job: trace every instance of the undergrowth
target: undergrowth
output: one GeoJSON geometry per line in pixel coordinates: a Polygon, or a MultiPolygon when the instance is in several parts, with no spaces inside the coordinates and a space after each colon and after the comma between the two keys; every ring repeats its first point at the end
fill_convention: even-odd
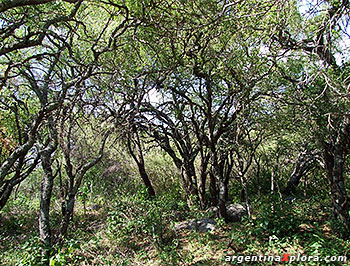
{"type": "MultiPolygon", "coordinates": [[[[208,213],[200,210],[198,206],[189,207],[177,188],[161,193],[152,199],[148,197],[146,189],[135,182],[132,186],[128,183],[118,189],[119,193],[115,193],[113,198],[103,198],[99,192],[93,197],[78,196],[74,219],[62,246],[54,245],[51,251],[50,265],[167,265],[235,265],[235,263],[225,261],[226,256],[265,255],[275,255],[282,256],[283,254],[317,256],[349,256],[350,241],[341,238],[341,232],[336,232],[336,223],[331,216],[330,204],[326,197],[314,195],[307,198],[301,197],[292,202],[281,200],[277,195],[273,198],[269,195],[253,199],[253,215],[251,219],[244,217],[240,223],[225,224],[222,220],[216,218],[217,228],[214,232],[200,233],[189,231],[176,231],[173,226],[178,222],[194,218],[208,217],[208,213]],[[91,207],[98,204],[98,208],[91,207]]],[[[12,198],[7,206],[1,212],[1,265],[41,265],[40,243],[37,231],[37,221],[38,199],[19,193],[16,198],[12,198]]],[[[53,234],[59,225],[59,204],[53,202],[52,220],[53,234]]],[[[279,265],[275,262],[259,262],[259,265],[279,265]]],[[[319,262],[304,262],[304,265],[325,265],[319,262]]],[[[333,263],[329,265],[350,265],[349,263],[333,263]]],[[[252,265],[257,262],[243,262],[242,265],[252,265]]]]}

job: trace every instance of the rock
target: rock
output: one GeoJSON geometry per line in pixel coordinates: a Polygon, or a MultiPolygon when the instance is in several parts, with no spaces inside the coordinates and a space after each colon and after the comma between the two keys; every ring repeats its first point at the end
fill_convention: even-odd
{"type": "Polygon", "coordinates": [[[228,204],[230,205],[226,205],[227,214],[230,221],[235,222],[239,222],[241,219],[243,215],[247,214],[245,207],[239,204],[228,204]]]}
{"type": "MultiPolygon", "coordinates": [[[[245,208],[245,207],[240,204],[226,204],[226,211],[228,216],[228,220],[232,222],[239,222],[241,219],[247,212],[245,208]]],[[[208,209],[208,211],[212,212],[213,214],[212,218],[217,217],[219,217],[219,208],[216,206],[208,209]]]]}
{"type": "Polygon", "coordinates": [[[185,221],[178,223],[175,225],[175,229],[176,231],[191,230],[199,232],[205,232],[212,231],[216,229],[216,223],[214,220],[206,218],[201,218],[203,219],[194,219],[189,221],[185,221]]]}
{"type": "Polygon", "coordinates": [[[196,231],[201,232],[214,231],[216,228],[216,222],[213,220],[206,218],[204,218],[196,222],[196,231]]]}

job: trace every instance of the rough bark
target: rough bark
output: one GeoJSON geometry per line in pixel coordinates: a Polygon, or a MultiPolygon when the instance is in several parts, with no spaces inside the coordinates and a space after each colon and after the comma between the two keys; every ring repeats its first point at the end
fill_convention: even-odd
{"type": "Polygon", "coordinates": [[[148,175],[145,168],[145,165],[142,158],[142,161],[137,163],[138,169],[139,169],[139,173],[148,191],[148,193],[150,197],[154,197],[155,195],[155,191],[148,175]]]}
{"type": "Polygon", "coordinates": [[[222,178],[219,177],[217,181],[218,181],[218,204],[220,217],[224,219],[226,221],[224,222],[229,222],[229,221],[226,208],[226,204],[227,198],[226,199],[227,191],[227,186],[222,178]]]}
{"type": "Polygon", "coordinates": [[[49,214],[51,197],[54,177],[51,166],[51,154],[48,152],[42,152],[41,161],[42,159],[42,165],[44,173],[43,180],[41,186],[40,208],[39,219],[39,234],[41,242],[47,247],[51,247],[51,237],[50,220],[50,216],[49,214]]]}
{"type": "Polygon", "coordinates": [[[52,169],[52,155],[57,148],[57,132],[54,121],[51,117],[48,121],[49,131],[49,145],[45,148],[40,151],[40,155],[41,163],[43,171],[43,178],[41,186],[40,206],[39,215],[39,236],[40,240],[43,245],[43,254],[45,259],[48,263],[52,243],[52,239],[50,223],[50,207],[53,184],[55,176],[52,169]]]}
{"type": "Polygon", "coordinates": [[[306,174],[313,168],[314,164],[316,161],[316,155],[315,151],[312,151],[306,150],[302,152],[301,152],[298,157],[296,162],[295,162],[293,171],[290,177],[286,187],[282,192],[282,194],[287,195],[294,193],[299,184],[302,177],[306,174]]]}
{"type": "Polygon", "coordinates": [[[207,166],[208,160],[206,160],[202,158],[202,160],[200,168],[200,175],[198,181],[198,194],[201,208],[204,209],[207,207],[208,201],[207,203],[206,188],[206,182],[208,173],[207,172],[207,166]]]}
{"type": "Polygon", "coordinates": [[[241,175],[241,182],[243,186],[242,192],[244,195],[244,199],[248,216],[250,219],[252,215],[251,201],[250,200],[248,188],[247,181],[246,177],[243,175],[241,175]]]}
{"type": "Polygon", "coordinates": [[[59,238],[62,239],[62,236],[66,235],[70,221],[73,216],[75,201],[75,196],[77,196],[73,193],[70,193],[64,204],[64,208],[62,209],[62,213],[63,217],[61,227],[60,234],[61,234],[59,238]]]}
{"type": "Polygon", "coordinates": [[[262,186],[261,188],[260,173],[260,158],[259,156],[258,160],[254,154],[254,158],[256,165],[257,169],[256,170],[257,183],[258,189],[258,197],[260,200],[261,196],[261,192],[262,186]]]}
{"type": "Polygon", "coordinates": [[[200,167],[199,171],[198,188],[198,193],[200,204],[200,205],[203,210],[207,208],[209,202],[206,193],[206,184],[208,176],[211,173],[208,170],[209,159],[210,157],[208,153],[205,148],[205,137],[201,129],[203,122],[197,121],[194,110],[192,110],[192,113],[191,120],[194,127],[194,131],[198,141],[197,145],[200,155],[200,167]]]}
{"type": "Polygon", "coordinates": [[[183,174],[182,174],[185,186],[185,190],[186,190],[188,195],[195,198],[195,200],[198,200],[198,192],[196,174],[194,164],[193,162],[186,160],[185,161],[183,164],[183,174]]]}
{"type": "Polygon", "coordinates": [[[325,153],[325,159],[327,175],[330,184],[331,190],[332,200],[333,214],[335,218],[339,218],[343,223],[347,231],[350,227],[349,209],[350,211],[349,198],[345,187],[344,170],[345,156],[343,144],[339,143],[334,146],[333,151],[329,149],[330,147],[326,144],[325,153]]]}
{"type": "Polygon", "coordinates": [[[216,180],[217,186],[217,195],[218,203],[217,205],[219,209],[219,216],[225,220],[225,222],[229,222],[229,221],[226,208],[227,194],[227,190],[228,190],[226,182],[225,184],[225,179],[222,174],[222,169],[220,169],[220,165],[219,165],[216,151],[215,151],[212,146],[211,153],[212,151],[211,160],[211,169],[213,178],[216,180]]]}
{"type": "Polygon", "coordinates": [[[218,188],[216,179],[213,173],[209,173],[210,181],[209,189],[210,191],[210,201],[212,206],[217,206],[218,202],[218,188]]]}
{"type": "Polygon", "coordinates": [[[151,198],[155,196],[155,191],[149,177],[145,168],[144,156],[143,155],[140,139],[137,131],[136,126],[133,126],[132,133],[132,140],[130,136],[127,141],[128,147],[129,152],[136,163],[138,167],[139,173],[142,180],[147,189],[148,193],[151,198]],[[133,146],[131,142],[133,142],[133,146]]]}

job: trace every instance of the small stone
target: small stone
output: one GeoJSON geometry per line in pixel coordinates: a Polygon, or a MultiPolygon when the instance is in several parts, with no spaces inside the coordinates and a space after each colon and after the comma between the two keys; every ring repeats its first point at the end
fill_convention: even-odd
{"type": "Polygon", "coordinates": [[[212,231],[216,229],[216,223],[214,220],[206,218],[201,218],[203,219],[193,219],[189,221],[185,221],[178,223],[175,225],[175,229],[176,231],[191,230],[199,232],[205,232],[212,231]]]}

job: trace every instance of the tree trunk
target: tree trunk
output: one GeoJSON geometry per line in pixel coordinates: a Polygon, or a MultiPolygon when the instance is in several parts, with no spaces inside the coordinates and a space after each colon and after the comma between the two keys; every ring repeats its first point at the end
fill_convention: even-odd
{"type": "MultiPolygon", "coordinates": [[[[66,162],[66,172],[69,179],[67,182],[66,189],[62,189],[62,180],[60,180],[62,197],[65,199],[62,203],[62,216],[63,216],[59,238],[59,241],[62,241],[63,237],[67,232],[70,221],[73,220],[73,215],[75,203],[75,199],[78,192],[83,179],[87,171],[90,169],[100,161],[102,157],[105,144],[109,135],[110,135],[110,131],[107,131],[104,136],[99,151],[98,156],[92,159],[87,162],[76,167],[78,169],[74,174],[72,166],[70,157],[71,155],[68,149],[63,148],[65,156],[66,162]]],[[[57,172],[60,173],[60,167],[57,172]]],[[[84,213],[85,211],[85,205],[84,207],[84,213]]]]}
{"type": "Polygon", "coordinates": [[[154,197],[155,195],[155,191],[150,180],[148,175],[146,171],[143,159],[142,157],[141,163],[137,163],[138,169],[139,169],[139,173],[148,191],[148,193],[150,197],[154,197]]]}
{"type": "Polygon", "coordinates": [[[202,209],[205,210],[208,205],[208,199],[206,193],[206,185],[208,174],[208,170],[209,156],[203,152],[203,147],[201,147],[200,154],[201,160],[199,174],[198,189],[200,204],[202,209]]]}
{"type": "Polygon", "coordinates": [[[218,188],[216,180],[214,175],[212,174],[214,173],[209,173],[210,181],[210,197],[211,205],[213,206],[217,206],[218,204],[218,188]]]}
{"type": "Polygon", "coordinates": [[[206,185],[207,173],[206,169],[203,169],[203,166],[201,166],[200,175],[198,183],[198,194],[200,202],[201,208],[202,209],[204,210],[207,206],[206,189],[206,185]]]}
{"type": "Polygon", "coordinates": [[[330,149],[329,151],[329,146],[326,147],[325,152],[325,161],[326,165],[327,175],[331,188],[333,214],[335,218],[339,218],[343,223],[346,230],[349,230],[350,225],[349,212],[350,207],[349,200],[345,186],[344,174],[344,170],[345,156],[344,147],[342,143],[337,143],[333,149],[333,153],[330,149]]]}
{"type": "Polygon", "coordinates": [[[295,164],[294,169],[291,175],[286,187],[282,192],[282,194],[287,195],[294,193],[296,189],[299,184],[301,179],[305,174],[311,170],[316,160],[315,154],[313,152],[309,151],[304,151],[302,152],[301,152],[295,164]]]}
{"type": "Polygon", "coordinates": [[[14,186],[11,185],[10,182],[8,182],[1,188],[0,195],[0,210],[4,207],[10,196],[12,192],[14,186]]]}
{"type": "Polygon", "coordinates": [[[183,165],[184,170],[183,171],[185,185],[189,194],[197,199],[198,199],[198,192],[196,174],[194,165],[192,161],[185,161],[183,165]]]}
{"type": "Polygon", "coordinates": [[[275,193],[275,170],[273,167],[271,174],[271,179],[270,184],[271,182],[270,186],[271,185],[270,191],[272,195],[275,193]]]}
{"type": "Polygon", "coordinates": [[[226,177],[224,180],[224,184],[226,189],[225,190],[225,199],[228,200],[229,198],[229,192],[228,187],[229,181],[229,177],[226,177]]]}
{"type": "Polygon", "coordinates": [[[75,195],[74,193],[70,193],[67,201],[66,202],[64,210],[62,214],[63,214],[63,219],[61,227],[61,234],[60,238],[66,234],[67,232],[70,220],[73,218],[73,214],[75,202],[75,195]]]}
{"type": "Polygon", "coordinates": [[[218,200],[219,216],[225,220],[225,222],[229,222],[227,214],[226,206],[227,196],[227,185],[225,181],[225,179],[223,175],[223,169],[221,169],[217,159],[217,155],[214,151],[212,155],[211,165],[212,175],[216,180],[218,188],[218,200]]]}
{"type": "Polygon", "coordinates": [[[49,118],[48,124],[49,128],[49,145],[45,148],[40,151],[40,156],[42,167],[44,172],[41,187],[40,209],[39,214],[39,236],[40,240],[43,245],[43,254],[45,262],[49,263],[49,259],[52,242],[52,238],[50,224],[50,205],[53,186],[54,176],[52,169],[52,164],[53,162],[51,157],[57,147],[57,130],[54,123],[53,119],[49,118]]]}
{"type": "Polygon", "coordinates": [[[254,155],[254,159],[256,163],[257,167],[256,176],[257,174],[257,178],[258,194],[258,199],[262,198],[261,197],[261,188],[260,173],[260,157],[258,161],[254,155]]]}
{"type": "Polygon", "coordinates": [[[218,194],[218,203],[220,218],[222,218],[226,221],[224,222],[229,222],[227,214],[226,206],[226,202],[227,198],[226,199],[227,191],[227,187],[223,179],[222,178],[218,178],[218,189],[219,187],[218,194]]]}
{"type": "Polygon", "coordinates": [[[244,195],[244,199],[248,216],[250,218],[251,218],[252,212],[251,204],[249,194],[247,183],[247,180],[245,176],[244,175],[240,175],[241,179],[241,182],[243,187],[242,192],[244,195]]]}
{"type": "Polygon", "coordinates": [[[151,198],[155,196],[155,191],[150,180],[145,168],[144,158],[141,145],[140,139],[135,125],[132,126],[133,139],[131,140],[130,137],[127,140],[127,144],[129,152],[138,166],[139,173],[148,191],[148,193],[151,198]],[[134,145],[134,147],[132,147],[131,142],[132,141],[133,141],[134,145]],[[134,150],[135,148],[136,152],[134,150]]]}
{"type": "Polygon", "coordinates": [[[42,182],[41,187],[40,210],[39,215],[39,235],[41,243],[44,245],[43,255],[45,256],[45,261],[49,259],[50,251],[52,240],[50,224],[50,204],[53,186],[54,176],[52,172],[52,166],[51,153],[48,151],[44,151],[41,156],[42,166],[44,173],[42,182]]]}
{"type": "Polygon", "coordinates": [[[193,178],[195,178],[195,168],[189,167],[188,163],[184,163],[181,170],[181,175],[183,180],[187,201],[188,205],[191,206],[200,202],[199,197],[199,195],[196,181],[193,181],[193,178]]]}

